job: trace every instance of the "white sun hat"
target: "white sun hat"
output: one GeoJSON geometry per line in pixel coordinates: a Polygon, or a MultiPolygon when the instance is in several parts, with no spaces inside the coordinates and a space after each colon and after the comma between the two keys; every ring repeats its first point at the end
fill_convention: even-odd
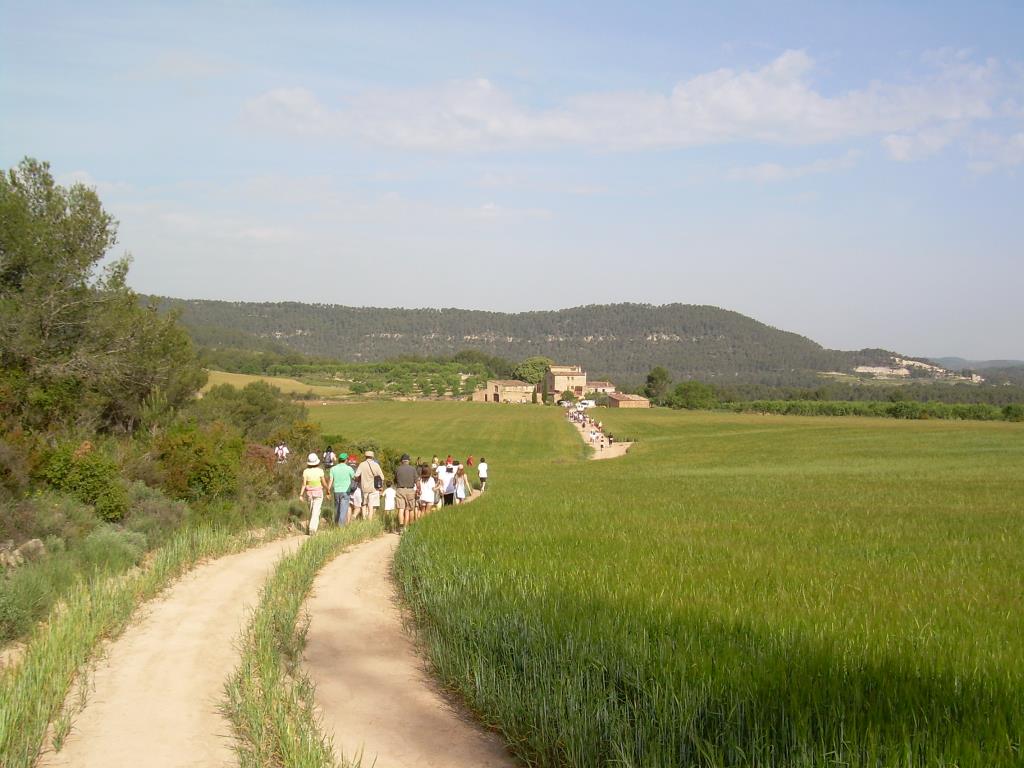
{"type": "Polygon", "coordinates": [[[307,464],[310,466],[314,466],[319,465],[320,461],[319,456],[315,453],[310,453],[307,460],[307,464]]]}

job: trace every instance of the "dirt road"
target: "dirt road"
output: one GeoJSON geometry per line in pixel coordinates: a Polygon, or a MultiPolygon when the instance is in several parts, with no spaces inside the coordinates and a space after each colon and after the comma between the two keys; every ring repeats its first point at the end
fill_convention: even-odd
{"type": "Polygon", "coordinates": [[[584,442],[592,446],[594,450],[589,459],[595,460],[616,458],[625,455],[633,444],[630,442],[617,442],[610,445],[607,444],[607,438],[603,441],[599,440],[596,444],[590,442],[589,435],[591,427],[585,427],[578,423],[574,422],[573,423],[584,442]]]}
{"type": "Polygon", "coordinates": [[[390,534],[362,544],[334,560],[318,575],[312,596],[307,605],[311,618],[304,657],[306,670],[316,685],[316,700],[323,713],[323,730],[332,735],[340,758],[363,752],[363,765],[378,768],[479,768],[516,765],[497,737],[476,727],[467,717],[454,711],[437,690],[403,625],[388,570],[399,538],[390,534]]]}
{"type": "Polygon", "coordinates": [[[110,646],[106,658],[98,664],[87,706],[75,719],[72,731],[60,753],[47,752],[38,765],[47,766],[158,768],[237,765],[230,741],[231,725],[218,713],[225,681],[237,664],[236,644],[267,575],[281,555],[296,548],[301,538],[291,537],[201,565],[170,587],[164,595],[143,607],[139,618],[110,646]]]}

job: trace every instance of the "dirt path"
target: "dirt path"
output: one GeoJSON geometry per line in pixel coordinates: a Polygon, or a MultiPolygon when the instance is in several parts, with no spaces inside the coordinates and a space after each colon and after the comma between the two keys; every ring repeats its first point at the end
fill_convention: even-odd
{"type": "Polygon", "coordinates": [[[347,758],[363,751],[363,766],[379,768],[478,768],[516,765],[497,737],[478,728],[441,696],[404,628],[389,571],[398,537],[390,534],[360,545],[334,560],[318,575],[308,607],[311,618],[304,657],[307,671],[316,686],[316,700],[322,711],[324,731],[333,735],[336,750],[347,758]]]}
{"type": "Polygon", "coordinates": [[[232,766],[238,764],[231,747],[230,724],[218,713],[225,681],[237,663],[237,641],[267,575],[282,554],[296,548],[301,538],[292,537],[203,564],[172,585],[163,596],[143,607],[142,614],[109,648],[105,658],[97,665],[87,706],[75,719],[72,732],[59,753],[47,752],[40,761],[41,766],[170,768],[180,766],[232,766]]]}
{"type": "Polygon", "coordinates": [[[573,424],[583,441],[588,445],[592,445],[594,449],[593,453],[590,455],[590,459],[595,460],[608,459],[620,457],[626,454],[632,445],[632,442],[617,442],[607,446],[606,440],[602,447],[600,442],[596,445],[589,442],[589,427],[585,427],[579,423],[573,422],[573,424]]]}

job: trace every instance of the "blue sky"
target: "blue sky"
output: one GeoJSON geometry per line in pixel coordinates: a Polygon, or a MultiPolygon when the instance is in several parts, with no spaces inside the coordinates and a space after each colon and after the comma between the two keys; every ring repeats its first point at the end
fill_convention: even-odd
{"type": "Polygon", "coordinates": [[[1024,357],[1024,3],[946,3],[617,3],[211,3],[133,4],[0,2],[0,163],[9,168],[26,155],[48,160],[60,181],[92,184],[121,225],[118,251],[134,256],[130,281],[139,291],[184,297],[523,310],[622,301],[699,303],[726,307],[837,348],[886,347],[910,354],[1024,357]]]}

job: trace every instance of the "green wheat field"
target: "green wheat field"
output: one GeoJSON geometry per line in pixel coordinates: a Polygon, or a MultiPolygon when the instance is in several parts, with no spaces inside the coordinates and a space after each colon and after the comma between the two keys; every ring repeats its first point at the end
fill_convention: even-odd
{"type": "Polygon", "coordinates": [[[461,403],[381,403],[318,407],[325,431],[356,439],[369,437],[421,457],[485,455],[492,469],[488,491],[479,502],[430,516],[401,539],[395,570],[437,675],[531,764],[546,766],[1021,766],[1024,758],[1024,424],[785,417],[666,411],[594,412],[615,435],[639,441],[625,458],[585,462],[586,449],[557,408],[461,403]]]}

